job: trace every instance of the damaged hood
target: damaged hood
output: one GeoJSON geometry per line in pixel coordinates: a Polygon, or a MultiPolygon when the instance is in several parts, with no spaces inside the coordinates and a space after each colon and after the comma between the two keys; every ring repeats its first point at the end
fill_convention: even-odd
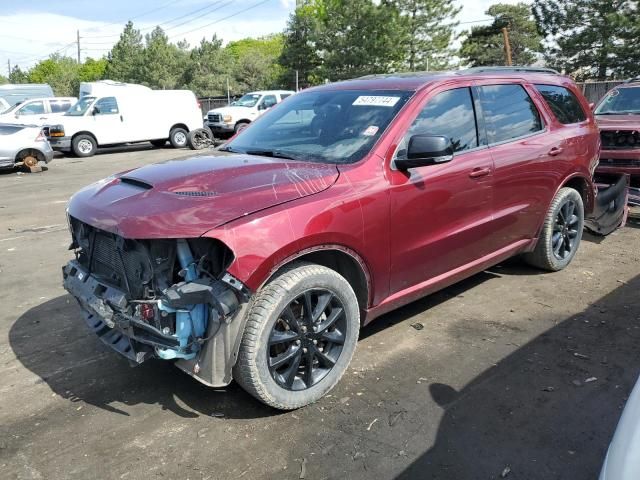
{"type": "Polygon", "coordinates": [[[597,115],[596,119],[598,126],[601,130],[640,130],[640,115],[597,115]]]}
{"type": "Polygon", "coordinates": [[[245,155],[201,156],[183,160],[175,160],[146,166],[110,177],[82,189],[71,198],[68,209],[70,215],[97,228],[115,233],[127,238],[143,239],[158,238],[190,238],[200,236],[211,229],[254,212],[320,192],[330,187],[338,179],[338,171],[335,165],[304,162],[245,155]]]}

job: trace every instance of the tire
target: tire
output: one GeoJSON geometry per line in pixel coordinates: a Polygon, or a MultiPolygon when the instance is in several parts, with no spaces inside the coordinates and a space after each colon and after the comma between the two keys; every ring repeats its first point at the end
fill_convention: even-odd
{"type": "Polygon", "coordinates": [[[94,137],[90,135],[82,134],[73,138],[71,147],[73,154],[77,157],[83,158],[92,156],[96,153],[97,147],[97,143],[94,137]]]}
{"type": "Polygon", "coordinates": [[[581,196],[575,189],[564,187],[555,196],[549,208],[536,246],[533,252],[525,254],[524,258],[526,262],[538,268],[549,271],[558,271],[564,269],[573,259],[580,245],[584,224],[584,206],[581,196]],[[569,211],[568,223],[564,220],[569,211]]]}
{"type": "Polygon", "coordinates": [[[157,148],[161,148],[165,146],[167,141],[167,139],[160,139],[156,140],[152,140],[150,141],[151,145],[152,145],[157,148]]]}
{"type": "Polygon", "coordinates": [[[267,284],[254,296],[240,346],[238,361],[234,367],[234,378],[247,392],[262,402],[276,409],[287,410],[296,409],[317,401],[334,387],[347,369],[356,347],[360,326],[359,307],[355,293],[346,279],[333,270],[316,264],[298,263],[286,269],[267,284]],[[303,306],[308,296],[313,307],[308,310],[316,313],[319,304],[328,296],[330,299],[314,325],[319,328],[311,328],[303,306]],[[276,367],[281,358],[286,358],[290,352],[291,361],[276,367]],[[313,367],[309,376],[307,365],[309,356],[313,367]],[[300,340],[274,340],[285,338],[296,338],[300,340]],[[335,323],[330,322],[335,313],[335,323]],[[269,342],[276,342],[270,347],[269,342]],[[290,315],[286,314],[288,306],[290,315]]]}
{"type": "Polygon", "coordinates": [[[243,121],[244,122],[239,122],[235,125],[234,130],[234,134],[236,134],[243,130],[249,126],[249,122],[245,122],[243,121]]]}
{"type": "Polygon", "coordinates": [[[185,129],[178,127],[172,129],[170,133],[169,140],[173,148],[183,148],[187,146],[187,139],[188,133],[185,129]]]}
{"type": "Polygon", "coordinates": [[[190,149],[195,150],[200,150],[213,145],[213,136],[210,129],[206,128],[189,131],[187,138],[187,145],[190,149]]]}

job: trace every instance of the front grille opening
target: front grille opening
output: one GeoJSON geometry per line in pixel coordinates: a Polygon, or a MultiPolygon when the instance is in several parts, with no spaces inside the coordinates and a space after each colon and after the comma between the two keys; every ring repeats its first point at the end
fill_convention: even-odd
{"type": "Polygon", "coordinates": [[[601,132],[602,148],[609,149],[640,149],[640,131],[632,130],[603,130],[601,132]]]}

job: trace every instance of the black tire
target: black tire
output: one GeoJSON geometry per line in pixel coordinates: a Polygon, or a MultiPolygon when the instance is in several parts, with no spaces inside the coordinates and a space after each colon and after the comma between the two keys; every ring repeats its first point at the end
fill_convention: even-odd
{"type": "Polygon", "coordinates": [[[317,401],[334,387],[347,369],[356,347],[360,325],[359,307],[356,296],[350,284],[334,270],[314,264],[298,263],[285,270],[270,281],[256,294],[249,312],[240,347],[238,361],[233,370],[235,380],[249,393],[262,402],[277,409],[288,410],[299,408],[317,401]],[[274,334],[281,333],[299,335],[300,340],[291,341],[284,351],[274,353],[274,348],[285,348],[283,342],[274,344],[274,334]],[[295,310],[296,303],[300,298],[305,300],[296,304],[302,306],[308,295],[313,318],[319,310],[318,318],[314,324],[306,323],[305,309],[295,310]],[[277,373],[275,365],[280,357],[286,357],[288,352],[292,352],[298,363],[291,359],[291,365],[283,364],[289,373],[277,373]],[[284,330],[276,330],[283,323],[297,326],[284,330]],[[322,296],[330,298],[324,308],[318,307],[323,301],[322,296]],[[311,374],[307,377],[308,358],[311,359],[311,374]],[[339,344],[323,340],[339,337],[339,344]],[[289,382],[289,388],[283,385],[293,375],[293,380],[289,382]],[[304,334],[319,340],[303,338],[304,334]],[[334,312],[337,320],[331,322],[334,312]],[[315,325],[308,328],[301,325],[315,325]],[[317,301],[313,307],[313,297],[317,301]],[[292,312],[299,312],[299,316],[292,312]]]}
{"type": "Polygon", "coordinates": [[[234,133],[236,134],[244,129],[248,127],[250,122],[241,121],[236,124],[234,128],[234,133]]]}
{"type": "Polygon", "coordinates": [[[81,134],[73,138],[71,145],[72,153],[77,157],[83,158],[88,157],[95,155],[97,148],[97,143],[94,137],[90,135],[85,134],[81,134]]]}
{"type": "Polygon", "coordinates": [[[167,141],[167,139],[159,139],[155,140],[152,140],[150,141],[151,145],[152,145],[157,148],[161,148],[165,146],[167,141]]]}
{"type": "Polygon", "coordinates": [[[527,263],[544,270],[557,271],[564,269],[573,259],[579,247],[584,225],[584,206],[581,196],[575,189],[564,187],[555,196],[549,208],[536,246],[533,252],[525,254],[524,258],[527,263]],[[565,220],[565,216],[570,217],[565,220]]]}
{"type": "Polygon", "coordinates": [[[195,150],[200,150],[208,147],[213,146],[213,136],[211,130],[207,128],[203,128],[190,131],[187,137],[187,145],[190,149],[195,150]]]}
{"type": "Polygon", "coordinates": [[[170,133],[169,140],[173,148],[183,148],[187,146],[187,141],[188,133],[185,129],[178,127],[172,129],[170,133]]]}

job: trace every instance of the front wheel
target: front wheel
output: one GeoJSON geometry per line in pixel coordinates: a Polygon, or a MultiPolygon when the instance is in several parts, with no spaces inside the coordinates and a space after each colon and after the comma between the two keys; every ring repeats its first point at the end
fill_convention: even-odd
{"type": "Polygon", "coordinates": [[[238,361],[234,368],[234,378],[249,393],[267,405],[284,410],[296,409],[317,401],[335,386],[346,370],[355,350],[360,326],[359,307],[355,293],[346,279],[333,270],[322,266],[306,263],[299,263],[283,271],[257,293],[249,313],[240,348],[238,361]]]}
{"type": "Polygon", "coordinates": [[[536,246],[534,251],[524,256],[525,261],[538,268],[550,271],[559,271],[566,267],[573,259],[578,249],[581,240],[584,224],[584,207],[581,195],[574,189],[566,187],[560,189],[554,198],[549,208],[536,246]]]}
{"type": "Polygon", "coordinates": [[[94,155],[97,149],[97,142],[93,137],[89,135],[82,134],[73,138],[71,147],[74,155],[78,157],[89,157],[94,155]]]}
{"type": "Polygon", "coordinates": [[[184,129],[179,127],[175,127],[177,128],[172,129],[170,133],[169,140],[173,148],[182,148],[186,147],[187,143],[188,132],[184,129]]]}

